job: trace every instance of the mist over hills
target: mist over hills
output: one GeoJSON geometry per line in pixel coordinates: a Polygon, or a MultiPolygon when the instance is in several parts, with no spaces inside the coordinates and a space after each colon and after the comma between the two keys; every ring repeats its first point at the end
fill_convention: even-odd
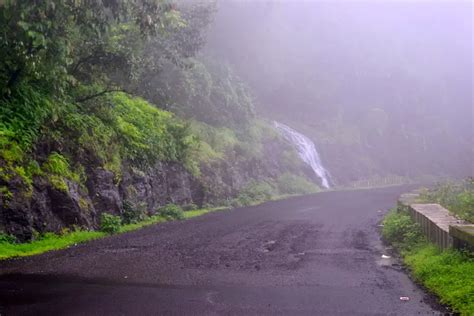
{"type": "Polygon", "coordinates": [[[468,173],[472,175],[473,145],[472,58],[472,4],[468,2],[332,2],[318,1],[248,2],[227,1],[219,3],[217,15],[209,33],[207,51],[233,64],[238,72],[249,84],[257,100],[258,111],[263,115],[297,125],[323,147],[323,160],[329,161],[337,159],[338,150],[332,147],[339,145],[339,151],[354,152],[348,159],[357,160],[362,155],[366,161],[353,166],[349,163],[334,165],[333,168],[367,169],[369,164],[375,164],[378,171],[412,176],[427,174],[462,176],[468,173]]]}

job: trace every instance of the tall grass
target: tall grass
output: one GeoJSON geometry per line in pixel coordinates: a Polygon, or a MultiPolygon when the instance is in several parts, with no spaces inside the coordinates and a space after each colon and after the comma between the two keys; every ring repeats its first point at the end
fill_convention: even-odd
{"type": "Polygon", "coordinates": [[[437,203],[443,206],[459,217],[472,223],[474,223],[474,179],[472,177],[460,182],[446,182],[438,184],[434,189],[423,191],[420,195],[420,199],[422,202],[437,203]]]}
{"type": "Polygon", "coordinates": [[[409,268],[414,278],[420,282],[428,289],[439,297],[441,302],[450,306],[462,315],[474,315],[474,259],[471,254],[466,253],[451,249],[444,251],[439,249],[424,238],[418,225],[412,221],[408,213],[393,210],[384,218],[384,225],[382,233],[385,240],[395,246],[402,256],[405,263],[409,268]]]}

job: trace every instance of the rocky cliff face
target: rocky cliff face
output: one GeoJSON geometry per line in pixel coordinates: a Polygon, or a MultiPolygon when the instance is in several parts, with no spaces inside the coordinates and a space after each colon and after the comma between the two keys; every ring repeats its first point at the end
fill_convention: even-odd
{"type": "Polygon", "coordinates": [[[161,162],[152,167],[141,169],[123,165],[121,181],[117,182],[114,173],[97,166],[89,166],[86,171],[87,181],[82,185],[66,180],[68,190],[56,189],[45,177],[35,177],[32,188],[28,190],[19,178],[0,185],[6,185],[13,194],[10,199],[0,198],[0,230],[16,236],[20,240],[30,240],[35,231],[40,233],[50,231],[57,232],[66,227],[98,228],[101,213],[122,214],[124,201],[144,205],[151,215],[159,207],[169,203],[182,205],[193,203],[199,206],[206,204],[218,204],[222,201],[236,196],[243,187],[253,180],[274,179],[280,174],[286,171],[311,174],[311,171],[298,164],[293,166],[285,162],[281,154],[283,150],[288,149],[285,144],[275,142],[264,145],[262,158],[247,158],[231,153],[226,159],[213,162],[202,166],[200,177],[194,177],[182,165],[172,162],[161,162]]]}

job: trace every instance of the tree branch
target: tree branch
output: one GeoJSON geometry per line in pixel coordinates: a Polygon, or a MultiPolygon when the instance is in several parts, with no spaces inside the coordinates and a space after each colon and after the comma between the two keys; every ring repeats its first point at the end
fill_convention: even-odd
{"type": "Polygon", "coordinates": [[[80,98],[79,98],[74,101],[81,103],[95,98],[99,97],[108,93],[117,92],[123,92],[127,93],[127,91],[123,89],[107,89],[100,92],[90,95],[80,98]]]}

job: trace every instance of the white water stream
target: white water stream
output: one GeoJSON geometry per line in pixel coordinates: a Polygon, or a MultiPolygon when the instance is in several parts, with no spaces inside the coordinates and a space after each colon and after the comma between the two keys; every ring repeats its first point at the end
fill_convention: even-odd
{"type": "Polygon", "coordinates": [[[278,122],[274,121],[274,125],[281,134],[289,141],[294,145],[301,159],[312,168],[315,173],[321,180],[323,188],[329,188],[330,175],[328,171],[323,166],[319,155],[316,149],[315,145],[309,138],[286,125],[278,122]]]}

